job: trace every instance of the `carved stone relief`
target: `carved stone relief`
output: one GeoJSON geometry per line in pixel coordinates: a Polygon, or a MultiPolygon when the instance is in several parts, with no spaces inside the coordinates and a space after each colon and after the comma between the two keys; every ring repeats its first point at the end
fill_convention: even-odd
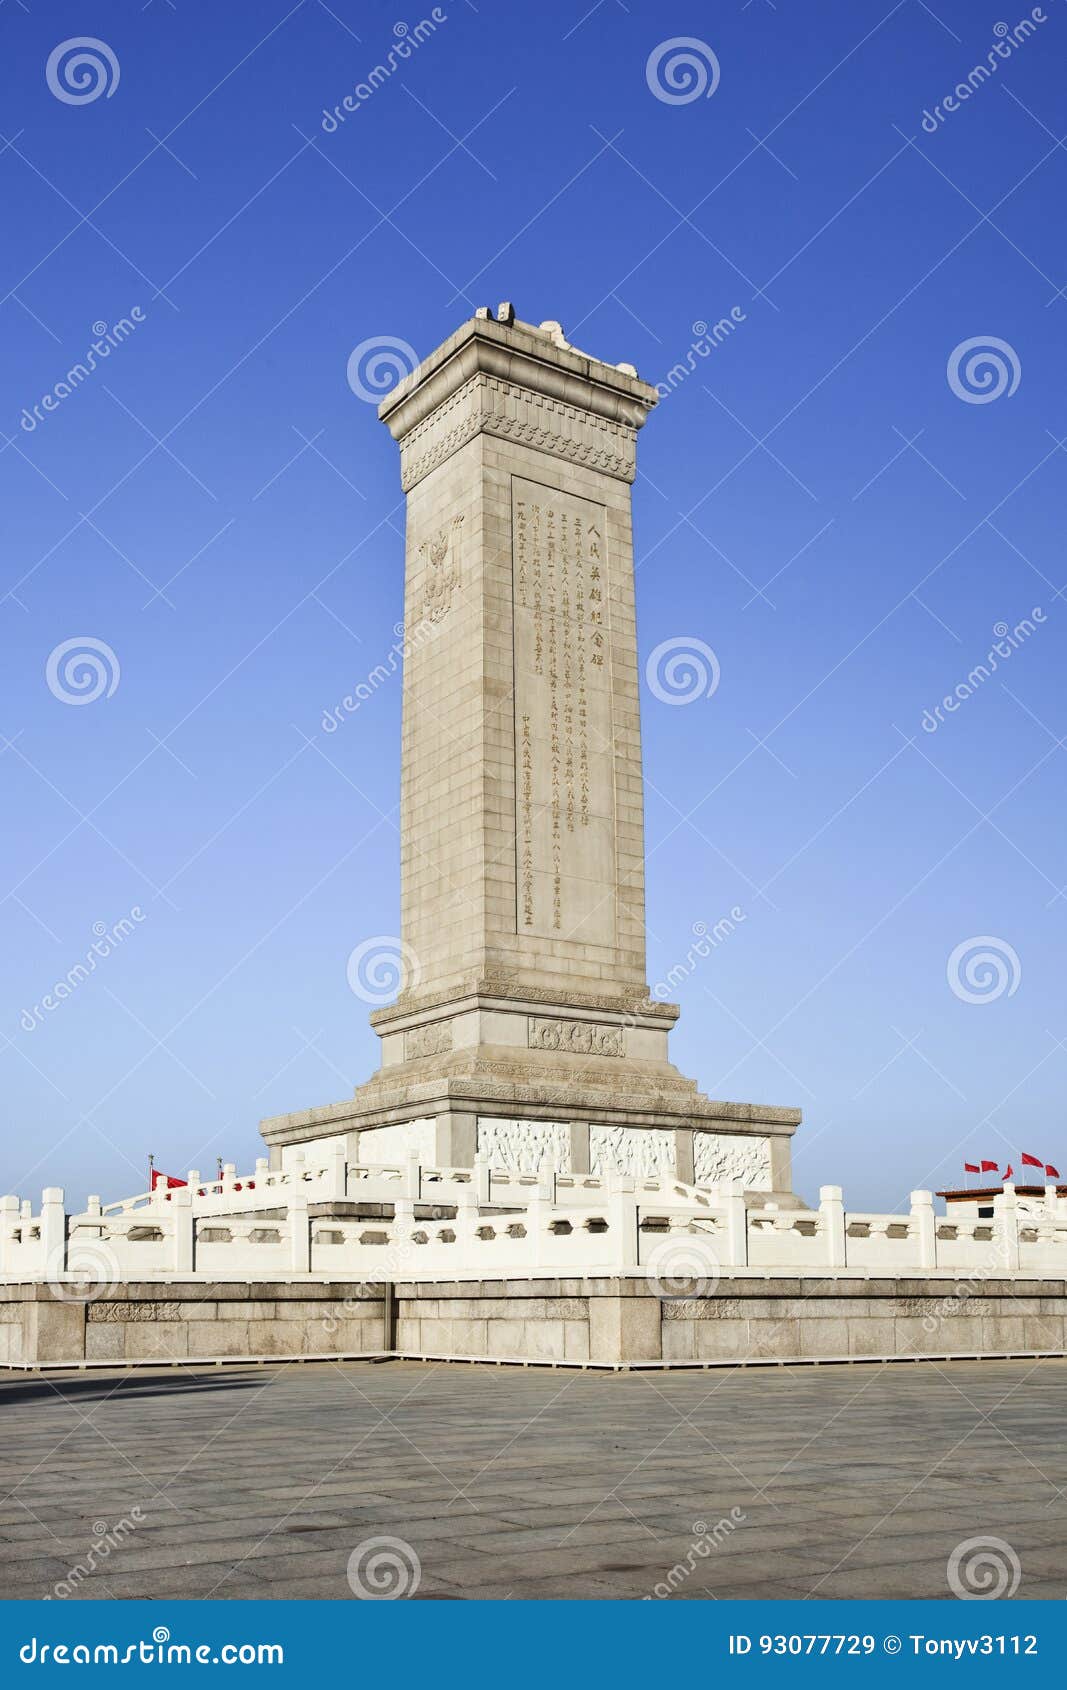
{"type": "Polygon", "coordinates": [[[87,1319],[91,1322],[116,1323],[152,1323],[158,1321],[176,1321],[181,1318],[180,1303],[173,1301],[149,1302],[94,1302],[87,1306],[87,1319]]]}
{"type": "Polygon", "coordinates": [[[530,1017],[528,1023],[528,1048],[621,1057],[624,1053],[623,1030],[618,1027],[582,1021],[570,1021],[530,1017]]]}
{"type": "Polygon", "coordinates": [[[494,1167],[522,1172],[539,1172],[554,1169],[562,1173],[571,1172],[570,1131],[566,1124],[510,1120],[493,1117],[479,1119],[477,1131],[477,1153],[494,1167]]]}
{"type": "Polygon", "coordinates": [[[713,1185],[736,1180],[748,1189],[771,1189],[770,1146],[766,1138],[697,1131],[694,1135],[694,1181],[698,1186],[713,1185]]]}
{"type": "Polygon", "coordinates": [[[419,617],[420,621],[436,624],[443,620],[451,606],[455,590],[461,579],[460,569],[459,530],[465,518],[461,515],[457,515],[419,547],[419,556],[424,566],[420,596],[419,617]]]}
{"type": "Polygon", "coordinates": [[[450,1051],[453,1047],[452,1023],[448,1020],[428,1023],[409,1029],[404,1036],[404,1045],[405,1057],[409,1060],[450,1051]]]}
{"type": "Polygon", "coordinates": [[[672,1130],[613,1127],[594,1124],[590,1127],[590,1163],[592,1172],[602,1175],[612,1171],[628,1177],[648,1175],[672,1177],[675,1171],[675,1135],[672,1130]]]}

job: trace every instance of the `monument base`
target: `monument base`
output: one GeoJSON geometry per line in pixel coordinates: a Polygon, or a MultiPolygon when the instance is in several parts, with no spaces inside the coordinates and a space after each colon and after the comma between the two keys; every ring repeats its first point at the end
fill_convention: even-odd
{"type": "Polygon", "coordinates": [[[0,1369],[189,1365],[199,1362],[391,1356],[399,1359],[539,1363],[557,1366],[693,1367],[1064,1355],[1067,1350],[1067,1300],[1062,1279],[970,1281],[967,1297],[942,1278],[850,1276],[807,1278],[762,1275],[726,1279],[715,1293],[694,1288],[693,1298],[662,1299],[643,1278],[622,1276],[440,1282],[154,1282],[122,1282],[97,1289],[82,1302],[51,1285],[0,1286],[0,1369]]]}
{"type": "Polygon", "coordinates": [[[668,1060],[667,1037],[679,1011],[675,1005],[601,997],[564,1003],[535,992],[518,996],[474,988],[466,996],[398,1003],[371,1018],[382,1041],[382,1067],[349,1101],[263,1120],[260,1130],[277,1164],[289,1151],[312,1141],[343,1140],[349,1162],[387,1162],[413,1154],[442,1166],[467,1167],[481,1159],[502,1170],[671,1175],[698,1186],[734,1181],[788,1207],[793,1203],[789,1145],[802,1116],[798,1109],[710,1100],[668,1060]]]}

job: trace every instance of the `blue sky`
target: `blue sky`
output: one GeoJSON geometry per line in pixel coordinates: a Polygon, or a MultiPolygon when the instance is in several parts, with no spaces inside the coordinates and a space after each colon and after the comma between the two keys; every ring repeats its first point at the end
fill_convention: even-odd
{"type": "Polygon", "coordinates": [[[377,1065],[377,1042],[345,977],[352,947],[398,925],[399,684],[382,687],[329,738],[321,718],[388,654],[402,610],[402,507],[395,445],[345,378],[350,353],[367,339],[407,342],[421,358],[480,305],[510,298],[524,319],[558,318],[578,346],[659,382],[732,309],[735,328],[669,392],[642,433],[634,500],[641,663],[669,639],[712,648],[721,674],[716,691],[678,708],[643,684],[650,981],[686,957],[695,925],[742,910],[734,932],[684,982],[673,1056],[713,1096],[801,1105],[795,1176],[805,1194],[837,1181],[854,1207],[898,1206],[911,1188],[957,1179],[963,1156],[1008,1160],[1024,1148],[1066,1167],[1063,859],[1064,385],[1067,14],[1060,0],[954,111],[942,101],[1022,18],[955,0],[700,6],[449,0],[419,46],[331,133],[321,121],[432,9],[335,0],[8,5],[0,13],[4,41],[3,506],[0,1091],[0,1189],[140,1190],[146,1152],[174,1171],[256,1156],[260,1116],[342,1098],[377,1065]],[[99,98],[63,100],[45,77],[54,47],[88,35],[111,49],[99,98]],[[109,692],[73,706],[48,685],[49,655],[83,637],[101,642],[109,692]],[[696,38],[712,95],[669,101],[647,65],[663,42],[696,38]],[[33,414],[100,332],[126,318],[134,327],[71,395],[33,414]],[[124,917],[131,931],[64,1003],[36,1013],[45,995],[124,917]],[[1027,617],[1018,647],[927,730],[929,712],[1027,617]],[[949,959],[981,938],[994,957],[983,986],[949,981],[949,959]],[[948,378],[963,343],[993,340],[994,364],[948,378]]]}

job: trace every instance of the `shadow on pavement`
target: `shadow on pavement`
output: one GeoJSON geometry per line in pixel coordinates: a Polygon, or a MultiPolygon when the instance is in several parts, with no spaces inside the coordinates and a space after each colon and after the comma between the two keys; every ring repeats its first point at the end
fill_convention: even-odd
{"type": "Polygon", "coordinates": [[[146,1376],[129,1375],[120,1378],[93,1376],[36,1376],[6,1381],[0,1385],[0,1406],[15,1407],[36,1400],[62,1398],[72,1401],[87,1402],[128,1398],[140,1401],[150,1397],[169,1397],[221,1390],[238,1390],[270,1383],[277,1375],[276,1369],[258,1368],[252,1372],[229,1369],[198,1373],[170,1371],[146,1376]]]}

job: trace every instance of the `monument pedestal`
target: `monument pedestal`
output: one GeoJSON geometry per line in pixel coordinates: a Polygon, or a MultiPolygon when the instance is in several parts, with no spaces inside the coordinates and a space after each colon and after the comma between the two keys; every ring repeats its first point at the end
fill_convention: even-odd
{"type": "Polygon", "coordinates": [[[789,1143],[800,1111],[710,1101],[668,1061],[667,1038],[679,1010],[649,998],[645,960],[643,807],[630,489],[636,470],[636,435],[658,396],[627,366],[608,366],[569,347],[558,324],[523,325],[505,307],[467,322],[384,401],[379,412],[399,444],[407,510],[401,820],[401,950],[405,972],[395,1004],[371,1016],[382,1041],[381,1070],[347,1102],[262,1123],[271,1150],[344,1134],[354,1159],[388,1162],[410,1152],[455,1167],[483,1158],[502,1166],[636,1174],[669,1172],[704,1185],[731,1179],[789,1200],[789,1143]]]}
{"type": "Polygon", "coordinates": [[[351,1160],[388,1162],[416,1149],[423,1159],[447,1166],[472,1165],[478,1156],[497,1166],[533,1171],[554,1166],[563,1172],[673,1173],[683,1181],[708,1185],[734,1179],[778,1198],[791,1195],[790,1142],[801,1117],[796,1109],[709,1100],[667,1058],[667,1032],[679,1015],[676,1006],[646,1003],[642,1006],[554,1004],[485,994],[405,1013],[397,1006],[371,1017],[382,1039],[382,1068],[348,1101],[262,1122],[263,1135],[275,1150],[345,1135],[351,1160]]]}

